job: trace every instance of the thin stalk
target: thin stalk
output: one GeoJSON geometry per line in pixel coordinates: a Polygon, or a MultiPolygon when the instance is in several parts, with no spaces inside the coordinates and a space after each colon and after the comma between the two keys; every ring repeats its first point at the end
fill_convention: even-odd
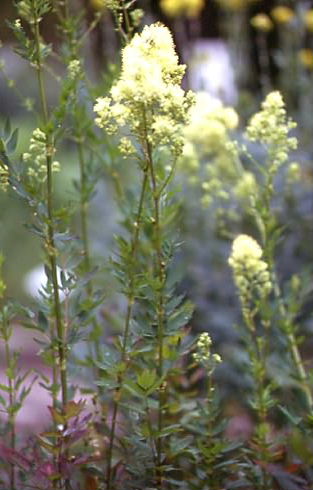
{"type": "MultiPolygon", "coordinates": [[[[309,387],[308,380],[295,335],[288,326],[288,331],[285,330],[291,353],[301,384],[308,406],[311,411],[313,410],[313,399],[311,391],[309,387]]],[[[270,271],[271,271],[271,278],[275,297],[278,303],[279,312],[282,318],[287,318],[287,313],[282,297],[279,284],[275,270],[272,256],[267,257],[270,271]]],[[[270,204],[273,194],[273,176],[269,175],[267,179],[265,192],[263,197],[264,197],[265,206],[267,211],[267,216],[270,216],[270,204]]],[[[268,235],[266,227],[267,219],[263,219],[262,223],[256,222],[261,233],[264,244],[266,244],[268,235]]]]}
{"type": "MultiPolygon", "coordinates": [[[[79,164],[80,174],[80,223],[81,235],[83,246],[83,252],[84,274],[88,273],[91,269],[90,248],[89,244],[88,221],[88,208],[89,204],[86,198],[86,165],[81,135],[79,135],[77,139],[77,147],[79,164]]],[[[86,293],[88,297],[93,297],[93,285],[91,281],[88,281],[86,285],[86,293]]],[[[95,343],[96,356],[99,361],[101,356],[100,344],[97,340],[95,343]]],[[[97,324],[96,318],[92,318],[92,324],[95,331],[97,324]]],[[[89,352],[92,356],[92,347],[89,352]]]]}
{"type": "MultiPolygon", "coordinates": [[[[309,387],[307,375],[298,346],[296,338],[293,332],[288,328],[288,331],[286,333],[293,360],[295,365],[308,406],[311,412],[313,409],[313,399],[311,391],[309,387]]],[[[278,301],[279,309],[282,318],[286,318],[286,309],[284,304],[281,298],[281,294],[279,285],[277,279],[276,274],[272,268],[272,278],[274,293],[278,301]]]]}
{"type": "MultiPolygon", "coordinates": [[[[51,272],[53,291],[54,307],[54,311],[56,323],[56,327],[58,351],[60,366],[60,375],[62,400],[63,412],[67,403],[67,359],[65,345],[65,331],[62,319],[61,306],[60,301],[57,275],[56,252],[54,240],[53,211],[53,196],[52,159],[53,147],[51,135],[48,131],[46,134],[46,169],[47,173],[46,188],[47,211],[48,217],[46,244],[46,248],[51,272]]],[[[43,121],[46,129],[49,121],[49,117],[47,105],[47,99],[43,77],[40,47],[40,36],[38,19],[35,19],[34,30],[37,53],[37,75],[42,109],[43,121]]]]}
{"type": "Polygon", "coordinates": [[[150,412],[151,412],[149,405],[149,400],[147,396],[145,399],[145,405],[147,416],[147,424],[149,436],[149,439],[151,447],[152,457],[154,461],[155,467],[156,469],[157,467],[157,461],[155,443],[154,445],[153,428],[151,422],[151,416],[150,412]]]}
{"type": "Polygon", "coordinates": [[[124,0],[122,0],[122,4],[123,14],[125,22],[126,32],[128,42],[129,41],[129,37],[131,33],[131,27],[128,12],[126,5],[124,0]]]}
{"type": "MultiPolygon", "coordinates": [[[[136,215],[136,220],[132,229],[131,246],[129,258],[129,264],[132,264],[129,281],[129,291],[127,299],[127,307],[124,326],[123,335],[121,357],[121,362],[125,364],[127,355],[127,345],[130,331],[130,327],[135,301],[135,293],[134,289],[135,281],[135,276],[134,263],[138,248],[140,231],[141,227],[143,207],[148,184],[148,169],[146,165],[143,170],[143,176],[138,207],[136,215]]],[[[107,459],[107,477],[106,475],[107,490],[111,490],[112,474],[112,467],[113,449],[114,445],[119,405],[125,370],[118,375],[118,385],[115,391],[113,405],[112,421],[111,426],[107,459]]]]}
{"type": "MultiPolygon", "coordinates": [[[[157,184],[154,165],[150,143],[148,142],[148,138],[146,138],[146,147],[147,159],[149,170],[152,195],[154,210],[154,215],[155,249],[157,265],[157,273],[160,283],[159,287],[157,304],[158,342],[158,376],[162,379],[164,371],[163,353],[164,347],[164,323],[165,319],[164,302],[164,297],[163,292],[165,280],[165,264],[162,255],[162,236],[160,220],[160,200],[161,196],[157,184]]],[[[159,389],[158,412],[158,422],[157,452],[158,475],[157,482],[158,488],[162,489],[163,474],[161,466],[162,462],[163,439],[160,435],[163,428],[163,408],[165,401],[165,390],[162,384],[159,389]]]]}
{"type": "MultiPolygon", "coordinates": [[[[56,252],[54,237],[53,212],[53,186],[52,167],[53,141],[49,130],[47,130],[49,120],[49,116],[45,86],[43,76],[43,67],[40,46],[40,40],[39,21],[37,17],[34,20],[34,35],[36,46],[37,58],[37,62],[36,66],[43,120],[45,128],[46,140],[46,196],[47,214],[48,218],[47,223],[47,232],[45,240],[45,246],[51,273],[51,277],[53,289],[53,297],[55,321],[55,326],[57,341],[57,346],[61,392],[62,411],[65,416],[68,399],[67,368],[67,353],[65,345],[65,337],[66,333],[63,321],[62,316],[57,273],[56,252]]],[[[65,490],[70,490],[69,479],[65,479],[65,490]]],[[[60,480],[60,488],[62,488],[62,484],[60,480]]],[[[65,457],[68,455],[66,450],[65,457]]]]}
{"type": "MultiPolygon", "coordinates": [[[[16,445],[16,431],[14,406],[16,402],[15,397],[15,383],[13,378],[15,378],[14,372],[10,374],[12,375],[7,375],[7,385],[9,389],[9,397],[8,418],[8,422],[10,430],[10,447],[14,452],[16,445]]],[[[5,345],[5,359],[6,365],[8,370],[14,366],[15,361],[11,359],[11,354],[8,335],[7,329],[8,329],[7,321],[2,313],[3,323],[3,337],[5,345]]],[[[16,490],[15,467],[15,463],[9,463],[9,472],[10,490],[16,490]]]]}
{"type": "MultiPolygon", "coordinates": [[[[268,415],[268,409],[264,402],[264,391],[266,388],[266,360],[265,353],[268,342],[266,337],[258,337],[256,327],[254,320],[254,314],[248,309],[245,317],[251,338],[251,344],[249,348],[251,361],[253,381],[255,384],[255,408],[258,421],[257,425],[262,430],[258,433],[256,458],[266,463],[270,463],[270,459],[266,437],[264,433],[262,425],[266,424],[268,415]]],[[[266,470],[262,470],[263,481],[261,483],[260,490],[267,490],[271,485],[271,479],[266,470]]]]}

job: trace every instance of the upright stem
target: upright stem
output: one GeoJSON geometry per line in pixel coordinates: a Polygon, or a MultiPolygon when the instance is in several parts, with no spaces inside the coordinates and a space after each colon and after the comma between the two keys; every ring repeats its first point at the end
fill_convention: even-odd
{"type": "MultiPolygon", "coordinates": [[[[83,243],[84,259],[84,271],[87,272],[90,270],[90,260],[89,243],[88,228],[87,224],[88,218],[87,213],[88,205],[85,194],[86,190],[86,168],[82,141],[80,136],[79,136],[77,144],[78,155],[79,159],[80,177],[80,216],[81,234],[83,243]]],[[[92,286],[88,281],[86,288],[87,294],[92,294],[92,286]]]]}
{"type": "MultiPolygon", "coordinates": [[[[121,362],[125,364],[127,355],[127,346],[129,335],[130,325],[132,317],[135,300],[135,293],[134,289],[135,283],[135,276],[136,272],[134,268],[134,262],[136,257],[139,241],[139,237],[141,226],[143,207],[147,189],[148,179],[148,169],[146,165],[143,170],[143,176],[138,207],[136,215],[136,220],[133,226],[132,233],[130,255],[129,254],[130,273],[127,302],[127,307],[124,326],[121,356],[121,362]]],[[[118,375],[118,385],[115,391],[113,405],[112,421],[111,426],[107,459],[107,477],[106,475],[107,490],[111,490],[112,474],[112,465],[113,451],[119,405],[125,370],[118,375]]]]}
{"type": "MultiPolygon", "coordinates": [[[[156,256],[157,268],[157,273],[159,281],[159,288],[157,302],[158,344],[158,374],[159,378],[163,378],[164,368],[163,364],[164,336],[164,323],[165,319],[164,302],[165,266],[163,259],[162,248],[162,234],[160,220],[160,198],[161,196],[157,184],[154,165],[150,143],[147,138],[146,143],[147,158],[149,169],[152,195],[154,210],[154,244],[156,256]]],[[[163,383],[159,388],[158,413],[158,426],[157,449],[157,462],[158,466],[157,471],[157,484],[159,489],[161,489],[163,480],[162,461],[162,453],[163,447],[161,433],[163,426],[163,409],[165,402],[165,391],[163,383]]]]}
{"type": "MultiPolygon", "coordinates": [[[[14,406],[16,401],[15,398],[15,381],[14,383],[15,376],[12,372],[11,375],[7,374],[7,385],[9,389],[9,398],[8,417],[8,421],[10,432],[10,447],[14,452],[16,444],[16,436],[15,417],[14,406]]],[[[3,321],[3,337],[5,345],[5,360],[7,369],[11,370],[14,359],[12,361],[7,328],[8,330],[7,320],[5,319],[4,314],[2,315],[3,321]]],[[[15,467],[14,463],[10,463],[9,477],[10,481],[10,490],[16,490],[15,473],[15,467]]]]}
{"type": "MultiPolygon", "coordinates": [[[[313,407],[313,399],[311,391],[309,386],[308,381],[307,375],[298,346],[296,338],[293,332],[292,332],[288,326],[288,330],[286,333],[293,360],[301,383],[302,389],[306,398],[307,404],[312,413],[313,407]]],[[[285,306],[281,298],[281,294],[279,285],[275,273],[272,269],[272,278],[274,290],[275,295],[278,301],[279,307],[279,311],[282,317],[282,318],[286,318],[287,315],[285,306]]]]}
{"type": "Polygon", "coordinates": [[[65,331],[62,319],[57,273],[56,252],[54,238],[53,211],[53,191],[52,164],[53,146],[50,132],[47,128],[49,120],[45,87],[43,78],[41,52],[40,49],[40,41],[39,22],[36,17],[34,26],[34,30],[37,53],[37,73],[41,104],[42,108],[42,114],[46,132],[46,170],[47,174],[46,187],[46,194],[48,221],[47,226],[46,247],[51,273],[53,289],[54,309],[56,328],[59,361],[62,401],[63,411],[65,411],[65,407],[67,403],[67,360],[65,344],[65,331]]]}

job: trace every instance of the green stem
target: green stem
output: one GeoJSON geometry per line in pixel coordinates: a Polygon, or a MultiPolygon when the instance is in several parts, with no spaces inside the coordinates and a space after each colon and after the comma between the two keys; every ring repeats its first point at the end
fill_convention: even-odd
{"type": "MultiPolygon", "coordinates": [[[[158,343],[158,374],[159,378],[163,378],[164,370],[163,354],[164,346],[164,323],[165,319],[164,302],[165,266],[163,259],[162,248],[162,236],[160,220],[160,200],[161,196],[157,184],[154,165],[151,148],[148,138],[146,138],[146,145],[147,161],[149,169],[152,195],[154,210],[154,246],[156,255],[157,267],[157,273],[159,281],[159,286],[157,303],[158,343]]],[[[163,409],[165,402],[165,392],[164,387],[162,384],[159,389],[158,412],[158,422],[157,453],[158,474],[157,483],[158,488],[161,489],[163,480],[162,461],[163,440],[160,435],[163,428],[163,409]]]]}
{"type": "MultiPolygon", "coordinates": [[[[15,415],[14,406],[16,402],[15,397],[15,385],[14,381],[15,377],[15,373],[13,372],[7,375],[7,385],[9,389],[9,397],[8,418],[8,422],[10,430],[10,447],[14,452],[16,445],[16,436],[15,415]]],[[[5,345],[5,359],[6,365],[8,370],[14,370],[14,358],[12,361],[7,328],[8,328],[7,321],[4,317],[4,314],[2,314],[3,322],[3,337],[5,345]]],[[[10,490],[16,490],[15,471],[15,466],[14,462],[9,464],[10,469],[9,472],[10,486],[10,490]]]]}
{"type": "MultiPolygon", "coordinates": [[[[152,457],[154,461],[155,467],[156,470],[158,464],[157,461],[156,451],[155,449],[153,433],[153,428],[151,422],[151,411],[149,405],[149,400],[147,396],[145,399],[145,405],[147,417],[147,424],[149,436],[149,439],[151,447],[152,457]]],[[[157,478],[157,473],[156,476],[157,478]]]]}
{"type": "Polygon", "coordinates": [[[35,38],[37,53],[37,73],[40,96],[44,124],[46,129],[46,169],[47,173],[46,188],[46,194],[48,221],[46,241],[46,247],[51,273],[53,289],[54,307],[54,311],[56,323],[56,327],[58,351],[60,366],[60,373],[62,400],[63,411],[67,402],[67,364],[65,344],[65,333],[62,318],[57,273],[56,252],[54,240],[53,209],[53,193],[52,188],[53,184],[52,171],[52,159],[53,147],[51,135],[47,128],[49,120],[45,87],[43,79],[42,64],[40,49],[40,41],[39,22],[37,18],[34,25],[35,33],[35,38]]]}
{"type": "MultiPolygon", "coordinates": [[[[39,20],[36,16],[36,12],[34,8],[34,33],[37,55],[37,62],[36,66],[42,112],[44,127],[45,125],[46,143],[46,186],[47,224],[47,232],[45,240],[45,246],[49,264],[53,289],[53,297],[56,335],[61,391],[61,395],[62,411],[65,416],[66,412],[66,407],[68,400],[67,369],[67,354],[65,344],[65,340],[66,333],[63,322],[62,316],[57,273],[56,251],[54,239],[53,208],[53,187],[52,166],[53,144],[50,129],[48,128],[49,116],[45,86],[43,78],[42,62],[40,46],[40,41],[39,20]]],[[[69,490],[70,486],[69,481],[65,479],[65,490],[69,490]]],[[[68,457],[67,450],[64,456],[68,457]]],[[[62,485],[60,480],[60,486],[62,485]]]]}
{"type": "MultiPolygon", "coordinates": [[[[307,375],[298,346],[298,344],[294,333],[291,331],[289,326],[286,333],[293,360],[296,368],[307,403],[309,409],[312,413],[313,407],[313,399],[311,391],[309,385],[307,375]]],[[[278,302],[279,307],[279,311],[282,318],[286,318],[287,314],[285,306],[282,300],[280,289],[276,275],[274,270],[272,267],[272,280],[274,289],[274,293],[278,302]]]]}
{"type": "MultiPolygon", "coordinates": [[[[130,326],[135,300],[135,293],[134,289],[135,285],[135,278],[136,272],[134,267],[134,263],[139,243],[139,236],[141,227],[143,207],[147,189],[148,179],[148,170],[146,166],[143,170],[144,173],[141,188],[139,201],[136,216],[136,220],[133,227],[131,241],[131,246],[129,258],[129,264],[131,264],[130,271],[129,284],[127,302],[127,308],[123,333],[122,349],[121,354],[121,362],[125,363],[127,359],[127,346],[130,330],[130,326]]],[[[107,490],[111,490],[112,476],[112,462],[118,411],[125,370],[120,374],[118,376],[118,385],[115,391],[113,406],[112,420],[109,441],[107,460],[107,474],[106,476],[107,490]]]]}
{"type": "MultiPolygon", "coordinates": [[[[306,398],[308,408],[312,411],[313,409],[313,397],[309,385],[307,376],[294,332],[292,332],[289,325],[287,332],[285,331],[291,352],[292,357],[300,380],[302,389],[306,398]]],[[[257,224],[261,234],[265,246],[268,239],[268,232],[266,224],[268,223],[271,214],[270,207],[271,200],[273,196],[273,176],[271,173],[267,178],[264,195],[263,196],[266,210],[266,214],[261,221],[261,224],[257,219],[257,224]]],[[[279,284],[274,266],[274,262],[272,254],[268,254],[267,260],[271,274],[274,294],[278,304],[279,312],[283,320],[287,318],[287,313],[282,297],[279,284]]]]}
{"type": "MultiPolygon", "coordinates": [[[[77,146],[80,174],[80,220],[81,236],[83,244],[84,268],[84,274],[88,273],[91,269],[90,249],[89,244],[88,221],[88,209],[89,203],[86,197],[86,165],[82,140],[82,135],[79,134],[77,138],[77,146]]],[[[88,281],[86,285],[86,293],[88,297],[93,297],[93,286],[92,281],[88,281]]],[[[99,361],[101,357],[100,344],[98,340],[94,342],[96,357],[99,361]]],[[[92,318],[92,325],[95,332],[97,328],[97,322],[95,317],[92,318]]],[[[90,354],[93,355],[91,344],[87,343],[90,347],[90,354]]],[[[76,124],[80,124],[78,120],[76,124]]]]}

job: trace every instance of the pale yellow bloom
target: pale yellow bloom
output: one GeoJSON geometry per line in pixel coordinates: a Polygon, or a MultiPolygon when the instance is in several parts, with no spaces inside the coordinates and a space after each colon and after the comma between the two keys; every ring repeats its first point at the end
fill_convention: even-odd
{"type": "Polygon", "coordinates": [[[234,190],[236,196],[242,201],[246,201],[250,199],[252,197],[256,197],[258,192],[258,187],[254,174],[248,171],[244,171],[240,179],[237,183],[234,190]]]}
{"type": "Polygon", "coordinates": [[[247,136],[251,141],[255,141],[267,146],[270,159],[270,171],[275,172],[281,165],[287,161],[289,151],[297,148],[297,138],[289,136],[289,131],[296,127],[296,123],[287,118],[285,106],[282,96],[277,90],[267,95],[266,99],[263,101],[261,110],[251,118],[247,127],[247,136]]]}
{"type": "Polygon", "coordinates": [[[313,9],[310,9],[306,11],[304,15],[304,22],[307,28],[310,32],[313,32],[313,9]]]}
{"type": "MultiPolygon", "coordinates": [[[[33,184],[41,183],[45,181],[47,177],[47,163],[46,165],[47,152],[49,151],[50,156],[53,156],[55,152],[54,146],[47,150],[46,141],[46,134],[39,128],[37,128],[33,131],[28,151],[23,154],[22,158],[25,164],[27,164],[27,174],[31,179],[33,184]]],[[[51,167],[52,172],[60,172],[60,163],[56,161],[53,161],[51,167]]]]}
{"type": "Polygon", "coordinates": [[[251,237],[241,233],[233,242],[231,254],[228,260],[229,265],[232,267],[236,286],[239,290],[239,294],[244,304],[252,300],[254,293],[261,297],[264,297],[271,291],[272,287],[267,263],[262,259],[263,253],[262,249],[258,243],[251,237]]]}
{"type": "Polygon", "coordinates": [[[1,162],[0,165],[0,190],[3,190],[1,191],[6,192],[9,186],[9,171],[8,167],[3,163],[5,162],[1,162]]]}
{"type": "Polygon", "coordinates": [[[122,68],[120,78],[112,88],[108,97],[101,97],[97,99],[94,109],[97,114],[96,124],[111,133],[123,130],[131,133],[134,138],[141,144],[146,137],[153,147],[166,147],[173,155],[181,154],[183,145],[183,139],[182,130],[187,121],[188,115],[188,110],[193,102],[193,97],[191,93],[186,94],[180,85],[186,67],[179,64],[172,37],[168,28],[159,23],[144,27],[142,34],[136,34],[128,45],[122,51],[122,68]]]}
{"type": "Polygon", "coordinates": [[[285,6],[277,6],[271,10],[271,15],[274,20],[278,23],[282,24],[286,24],[292,21],[295,16],[295,15],[294,11],[290,8],[285,6]]]}
{"type": "Polygon", "coordinates": [[[298,54],[299,59],[300,61],[306,68],[313,69],[313,50],[308,48],[306,49],[301,49],[298,54]]]}
{"type": "Polygon", "coordinates": [[[193,355],[194,360],[199,363],[204,365],[207,371],[210,376],[214,371],[217,365],[221,363],[222,359],[220,355],[216,353],[211,353],[212,340],[210,336],[206,331],[200,334],[196,345],[197,351],[193,355]]]}
{"type": "Polygon", "coordinates": [[[189,17],[196,17],[201,11],[204,6],[204,0],[161,0],[160,5],[165,14],[169,16],[174,17],[181,15],[185,15],[189,17]]]}
{"type": "Polygon", "coordinates": [[[213,153],[225,145],[228,139],[228,130],[234,130],[238,125],[239,119],[237,114],[232,107],[224,107],[220,101],[216,99],[212,99],[210,95],[204,92],[200,92],[196,94],[196,101],[190,110],[190,121],[185,130],[186,142],[191,142],[192,144],[200,146],[203,153],[213,153]]]}
{"type": "Polygon", "coordinates": [[[255,15],[250,21],[251,25],[256,29],[264,32],[268,32],[273,29],[273,24],[269,16],[263,13],[262,13],[255,15]]]}

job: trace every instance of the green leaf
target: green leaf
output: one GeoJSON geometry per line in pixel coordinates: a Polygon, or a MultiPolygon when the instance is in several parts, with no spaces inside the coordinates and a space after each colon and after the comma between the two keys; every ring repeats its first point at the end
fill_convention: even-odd
{"type": "Polygon", "coordinates": [[[38,325],[40,329],[40,330],[45,331],[48,329],[49,325],[48,319],[47,318],[44,313],[40,310],[39,309],[38,316],[38,325]]]}
{"type": "Polygon", "coordinates": [[[9,387],[5,385],[1,384],[0,385],[0,390],[4,391],[8,393],[12,392],[11,391],[9,387]]]}
{"type": "Polygon", "coordinates": [[[9,117],[6,120],[4,127],[4,132],[3,134],[5,139],[7,140],[9,137],[11,133],[11,125],[9,117]]]}
{"type": "Polygon", "coordinates": [[[17,145],[18,139],[18,135],[19,131],[17,127],[13,132],[9,140],[8,141],[6,146],[8,154],[13,153],[15,152],[17,145]]]}
{"type": "Polygon", "coordinates": [[[155,371],[150,371],[146,369],[141,373],[137,376],[137,383],[142,389],[146,391],[153,386],[157,378],[155,371]]]}

